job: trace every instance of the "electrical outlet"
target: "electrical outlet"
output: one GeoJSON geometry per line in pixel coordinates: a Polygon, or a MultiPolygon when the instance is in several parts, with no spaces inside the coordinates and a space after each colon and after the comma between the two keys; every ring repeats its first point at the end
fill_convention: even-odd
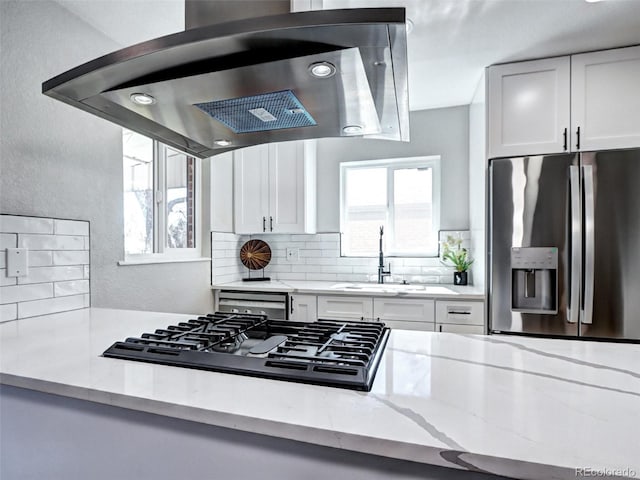
{"type": "Polygon", "coordinates": [[[288,262],[295,262],[299,261],[299,249],[297,248],[286,248],[286,258],[288,262]]]}
{"type": "Polygon", "coordinates": [[[6,265],[7,269],[6,274],[7,277],[20,277],[28,275],[28,249],[24,248],[7,248],[6,252],[6,265]]]}

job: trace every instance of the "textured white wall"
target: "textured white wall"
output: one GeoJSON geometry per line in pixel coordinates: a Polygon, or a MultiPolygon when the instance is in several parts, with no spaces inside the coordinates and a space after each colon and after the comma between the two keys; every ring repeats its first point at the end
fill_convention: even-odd
{"type": "Polygon", "coordinates": [[[91,222],[91,241],[92,305],[201,314],[213,308],[209,286],[210,266],[209,262],[118,267],[117,262],[123,258],[122,167],[121,129],[113,124],[49,98],[41,94],[41,82],[91,59],[117,49],[119,45],[56,3],[49,1],[4,1],[0,2],[1,59],[0,166],[0,212],[4,213],[87,220],[91,222]]]}
{"type": "Polygon", "coordinates": [[[467,106],[410,112],[411,127],[409,143],[354,138],[318,139],[317,164],[317,172],[318,232],[339,232],[339,163],[345,161],[351,161],[390,158],[436,155],[441,155],[441,230],[467,230],[469,226],[468,181],[469,110],[467,106]]]}
{"type": "Polygon", "coordinates": [[[486,138],[485,93],[485,76],[483,72],[469,109],[469,207],[471,238],[471,254],[475,261],[471,268],[474,284],[481,287],[485,287],[486,261],[485,222],[486,200],[486,138]]]}

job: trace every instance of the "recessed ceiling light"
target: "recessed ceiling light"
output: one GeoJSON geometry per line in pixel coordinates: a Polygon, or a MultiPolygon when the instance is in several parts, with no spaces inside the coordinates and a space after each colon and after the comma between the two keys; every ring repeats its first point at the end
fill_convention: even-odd
{"type": "Polygon", "coordinates": [[[354,135],[361,134],[363,128],[359,125],[350,125],[344,127],[343,130],[344,133],[350,135],[354,135]]]}
{"type": "Polygon", "coordinates": [[[131,101],[139,105],[149,105],[154,104],[156,103],[156,99],[152,96],[145,93],[132,93],[130,96],[131,101]]]}
{"type": "Polygon", "coordinates": [[[225,147],[230,145],[233,143],[229,140],[225,139],[217,139],[219,140],[215,140],[214,143],[215,144],[219,146],[225,147]]]}
{"type": "Polygon", "coordinates": [[[309,70],[310,74],[318,78],[327,78],[333,76],[336,72],[336,68],[333,64],[329,62],[324,61],[320,62],[314,63],[309,66],[309,70]]]}

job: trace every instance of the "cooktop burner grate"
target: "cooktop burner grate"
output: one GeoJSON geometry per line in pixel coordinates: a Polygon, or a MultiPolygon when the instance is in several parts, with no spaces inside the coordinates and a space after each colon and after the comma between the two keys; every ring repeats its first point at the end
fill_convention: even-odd
{"type": "Polygon", "coordinates": [[[104,352],[103,356],[230,373],[248,375],[369,391],[389,334],[389,329],[379,322],[349,322],[329,320],[319,320],[313,323],[272,320],[263,315],[225,313],[217,312],[173,325],[115,343],[104,352]]]}

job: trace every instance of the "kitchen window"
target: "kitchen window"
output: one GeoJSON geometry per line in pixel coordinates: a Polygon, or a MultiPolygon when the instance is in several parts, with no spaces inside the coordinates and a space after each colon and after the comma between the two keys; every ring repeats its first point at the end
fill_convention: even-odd
{"type": "Polygon", "coordinates": [[[437,256],[440,213],[440,156],[430,156],[341,163],[341,226],[342,238],[341,247],[343,256],[377,256],[379,249],[379,227],[384,224],[384,254],[390,256],[437,256]]]}
{"type": "Polygon", "coordinates": [[[123,161],[125,252],[125,263],[131,263],[161,261],[171,261],[200,257],[200,250],[197,240],[199,208],[198,176],[199,160],[137,133],[124,129],[123,134],[123,161]]]}

